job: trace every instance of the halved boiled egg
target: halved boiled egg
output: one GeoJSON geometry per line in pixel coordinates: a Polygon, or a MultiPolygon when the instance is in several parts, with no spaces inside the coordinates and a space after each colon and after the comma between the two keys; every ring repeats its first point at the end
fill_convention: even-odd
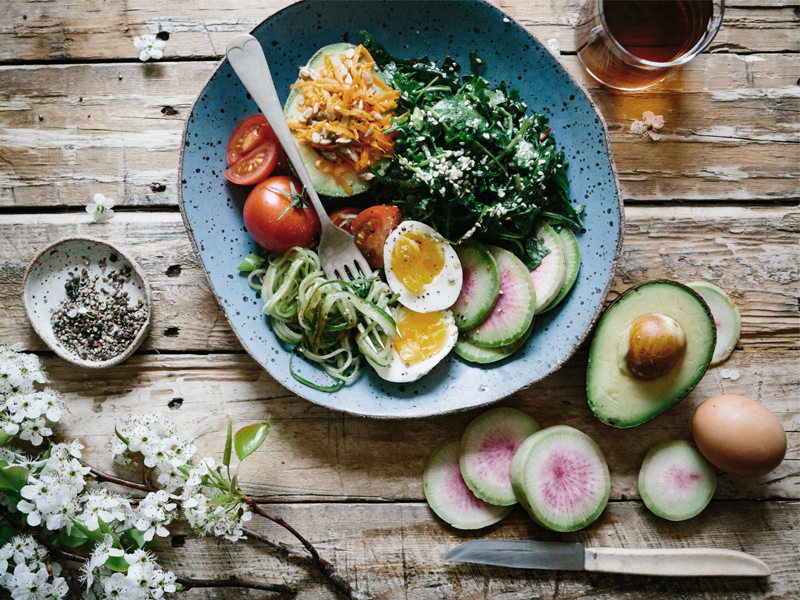
{"type": "Polygon", "coordinates": [[[454,249],[432,228],[420,222],[404,220],[388,237],[383,248],[386,279],[390,289],[399,295],[399,302],[404,306],[418,312],[432,312],[448,308],[454,304],[460,294],[463,276],[460,261],[454,249]]]}
{"type": "Polygon", "coordinates": [[[426,374],[451,351],[457,340],[458,332],[453,315],[449,310],[421,313],[399,306],[392,312],[397,326],[397,333],[391,349],[391,361],[388,366],[379,366],[367,358],[380,377],[390,382],[409,382],[417,380],[426,374]]]}

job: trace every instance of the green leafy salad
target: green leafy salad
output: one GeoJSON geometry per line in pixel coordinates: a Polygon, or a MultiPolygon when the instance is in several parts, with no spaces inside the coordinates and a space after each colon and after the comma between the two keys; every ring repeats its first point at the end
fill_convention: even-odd
{"type": "Polygon", "coordinates": [[[394,159],[383,169],[373,169],[381,184],[378,190],[380,200],[389,200],[401,208],[405,217],[429,224],[447,239],[457,243],[471,237],[508,249],[520,258],[530,270],[539,265],[547,249],[533,234],[537,219],[546,218],[553,224],[567,224],[581,229],[584,206],[570,204],[564,151],[557,148],[544,115],[535,113],[527,114],[528,108],[516,89],[508,92],[504,83],[494,88],[481,74],[487,66],[474,52],[470,54],[470,73],[462,78],[460,65],[448,57],[440,66],[425,58],[405,60],[392,57],[369,33],[363,32],[366,47],[381,66],[386,83],[401,92],[394,128],[398,133],[394,146],[394,159]]]}

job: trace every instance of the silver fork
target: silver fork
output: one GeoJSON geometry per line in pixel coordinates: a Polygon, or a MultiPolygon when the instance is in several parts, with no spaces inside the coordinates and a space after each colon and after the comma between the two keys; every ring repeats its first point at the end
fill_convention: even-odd
{"type": "Polygon", "coordinates": [[[333,224],[319,199],[309,175],[302,161],[293,136],[286,122],[281,104],[276,91],[262,47],[256,38],[247,33],[236,37],[228,43],[226,53],[230,64],[266,118],[280,142],[289,161],[303,185],[309,198],[320,219],[321,231],[319,254],[323,270],[329,279],[350,280],[359,276],[359,271],[366,277],[372,276],[372,270],[355,244],[353,236],[333,224]]]}

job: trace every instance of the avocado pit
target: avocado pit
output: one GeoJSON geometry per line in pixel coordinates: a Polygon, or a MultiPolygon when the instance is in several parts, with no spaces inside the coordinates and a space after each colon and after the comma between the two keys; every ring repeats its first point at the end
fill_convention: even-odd
{"type": "Polygon", "coordinates": [[[641,315],[630,324],[628,335],[628,348],[625,357],[625,361],[629,371],[636,378],[642,380],[651,380],[664,376],[674,369],[684,356],[686,349],[686,337],[685,333],[679,324],[669,316],[658,313],[641,315]]]}

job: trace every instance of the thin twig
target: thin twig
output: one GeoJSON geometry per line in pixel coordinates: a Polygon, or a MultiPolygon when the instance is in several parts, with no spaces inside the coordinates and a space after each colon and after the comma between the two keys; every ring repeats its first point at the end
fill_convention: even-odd
{"type": "Polygon", "coordinates": [[[233,576],[226,579],[197,579],[185,577],[177,577],[176,582],[186,590],[194,588],[226,588],[235,587],[267,591],[274,591],[284,593],[297,593],[298,587],[294,585],[264,583],[239,579],[233,576]]]}
{"type": "Polygon", "coordinates": [[[91,476],[98,480],[123,486],[145,492],[153,492],[158,490],[151,485],[151,484],[135,482],[121,478],[115,476],[101,471],[81,460],[81,464],[85,467],[89,467],[91,476]]]}
{"type": "Polygon", "coordinates": [[[258,505],[253,498],[247,497],[245,500],[255,513],[279,525],[288,531],[304,546],[311,556],[311,560],[315,563],[324,576],[327,577],[340,593],[350,600],[369,600],[369,596],[363,594],[355,590],[347,580],[339,574],[331,563],[321,557],[315,547],[281,517],[268,513],[258,505]]]}
{"type": "Polygon", "coordinates": [[[282,542],[275,541],[262,534],[243,527],[242,532],[249,538],[261,542],[284,554],[289,557],[307,560],[313,560],[312,556],[307,550],[296,548],[282,542]]]}

